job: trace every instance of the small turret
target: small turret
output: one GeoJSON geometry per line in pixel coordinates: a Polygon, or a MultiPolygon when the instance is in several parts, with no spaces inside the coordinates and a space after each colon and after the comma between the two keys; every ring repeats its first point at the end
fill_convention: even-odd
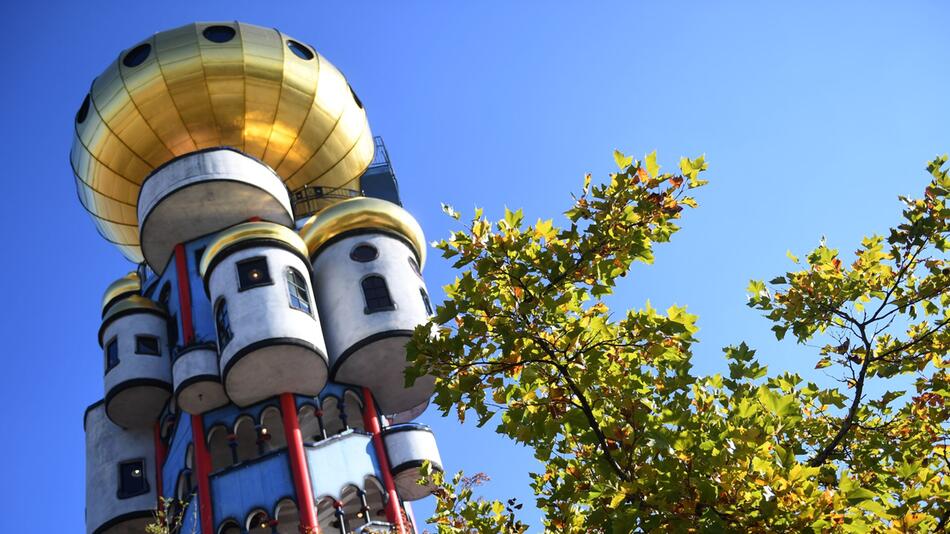
{"type": "Polygon", "coordinates": [[[102,324],[99,333],[99,342],[104,354],[105,384],[105,410],[109,418],[117,425],[128,428],[149,426],[154,423],[171,393],[171,367],[168,348],[166,311],[150,300],[139,295],[140,285],[137,274],[131,273],[108,287],[105,294],[102,324]]]}
{"type": "Polygon", "coordinates": [[[199,268],[214,312],[222,378],[228,395],[240,407],[285,392],[314,395],[319,393],[327,381],[327,357],[316,306],[313,302],[306,245],[293,230],[273,223],[253,222],[235,226],[221,233],[207,248],[199,268]]]}
{"type": "Polygon", "coordinates": [[[376,398],[381,412],[389,414],[407,411],[427,402],[433,391],[434,378],[420,377],[411,388],[405,388],[404,371],[407,366],[405,344],[415,327],[425,322],[432,313],[428,295],[421,273],[425,258],[425,238],[419,225],[409,213],[392,202],[370,198],[356,198],[338,203],[308,220],[300,232],[308,247],[314,271],[317,306],[323,318],[333,380],[369,387],[376,398]]]}

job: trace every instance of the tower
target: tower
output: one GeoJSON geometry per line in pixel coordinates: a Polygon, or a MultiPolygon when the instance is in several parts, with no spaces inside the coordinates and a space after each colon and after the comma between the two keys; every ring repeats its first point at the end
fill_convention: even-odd
{"type": "Polygon", "coordinates": [[[183,519],[181,534],[416,532],[408,502],[427,496],[432,489],[416,483],[423,461],[442,467],[432,430],[411,421],[423,411],[432,393],[433,377],[423,377],[405,387],[405,340],[432,312],[422,275],[427,243],[417,222],[400,204],[395,177],[382,141],[372,136],[361,101],[338,70],[312,48],[273,29],[233,22],[192,24],[156,34],[124,51],[94,82],[75,116],[75,135],[70,157],[79,198],[101,233],[138,267],[106,288],[98,339],[103,351],[104,398],[86,409],[86,534],[141,534],[159,505],[183,519]]]}

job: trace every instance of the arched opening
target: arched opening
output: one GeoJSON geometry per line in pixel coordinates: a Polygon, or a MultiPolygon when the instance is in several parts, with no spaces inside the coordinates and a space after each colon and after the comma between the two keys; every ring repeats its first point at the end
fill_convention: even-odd
{"type": "Polygon", "coordinates": [[[346,416],[347,425],[351,428],[358,430],[365,430],[362,413],[362,400],[359,394],[352,390],[347,390],[344,396],[344,412],[346,416]]]}
{"type": "Polygon", "coordinates": [[[325,431],[321,422],[322,415],[318,416],[317,408],[311,405],[305,405],[300,408],[298,415],[299,424],[304,441],[310,441],[315,442],[326,438],[325,431]]]}
{"type": "Polygon", "coordinates": [[[241,534],[241,529],[239,525],[236,521],[232,520],[228,520],[220,526],[218,530],[218,534],[241,534]]]}
{"type": "Polygon", "coordinates": [[[277,529],[277,534],[299,534],[299,513],[296,505],[292,500],[286,499],[278,503],[275,513],[278,522],[277,529]]]}
{"type": "Polygon", "coordinates": [[[262,452],[266,452],[279,449],[286,447],[286,438],[281,413],[279,409],[275,407],[268,407],[262,413],[261,417],[260,434],[261,448],[262,452]]]}
{"type": "Polygon", "coordinates": [[[336,499],[327,496],[319,500],[317,510],[319,529],[322,534],[334,534],[345,533],[345,525],[341,523],[342,513],[342,508],[338,509],[336,499]]]}
{"type": "Polygon", "coordinates": [[[208,447],[211,458],[211,471],[214,472],[232,465],[234,461],[233,451],[228,440],[229,431],[225,426],[221,425],[212,428],[208,434],[208,447]]]}
{"type": "Polygon", "coordinates": [[[340,502],[342,503],[344,521],[346,528],[346,532],[350,532],[356,528],[365,524],[369,521],[367,514],[364,510],[363,499],[365,495],[362,489],[352,485],[344,488],[341,494],[340,502]]]}
{"type": "Polygon", "coordinates": [[[238,462],[244,462],[258,457],[257,433],[253,419],[248,416],[243,416],[236,421],[234,434],[236,439],[236,456],[238,462]]]}
{"type": "Polygon", "coordinates": [[[340,433],[346,428],[341,417],[341,411],[339,407],[339,400],[333,396],[326,396],[321,403],[323,414],[323,419],[326,431],[328,436],[332,436],[340,433]]]}
{"type": "Polygon", "coordinates": [[[266,511],[262,510],[255,510],[247,517],[246,527],[248,534],[272,534],[270,526],[271,521],[266,511]]]}
{"type": "Polygon", "coordinates": [[[365,501],[369,520],[380,521],[386,521],[386,512],[385,508],[386,502],[386,495],[383,486],[379,480],[372,476],[367,476],[364,480],[365,501]]]}
{"type": "Polygon", "coordinates": [[[161,428],[161,439],[166,445],[169,444],[172,437],[172,432],[174,428],[175,424],[175,418],[169,415],[163,420],[161,428]]]}

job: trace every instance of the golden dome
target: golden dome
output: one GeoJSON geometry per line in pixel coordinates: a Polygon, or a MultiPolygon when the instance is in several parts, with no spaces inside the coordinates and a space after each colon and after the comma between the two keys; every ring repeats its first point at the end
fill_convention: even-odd
{"type": "Polygon", "coordinates": [[[136,207],[140,186],[153,171],[173,158],[206,148],[228,145],[272,167],[291,191],[307,185],[333,189],[359,190],[359,178],[374,156],[374,144],[362,105],[340,72],[320,54],[276,30],[235,22],[223,23],[195,23],[157,34],[123,52],[94,82],[75,119],[75,134],[70,156],[80,200],[92,216],[100,233],[132,261],[142,261],[136,207]]]}
{"type": "Polygon", "coordinates": [[[141,290],[141,283],[137,271],[132,271],[123,277],[115,281],[109,285],[103,295],[101,308],[104,315],[106,310],[114,301],[120,297],[138,294],[141,290]]]}
{"type": "Polygon", "coordinates": [[[311,256],[325,244],[334,238],[349,231],[367,229],[398,234],[410,242],[417,255],[420,267],[424,266],[426,255],[426,244],[423,232],[419,224],[406,210],[394,203],[370,197],[359,197],[342,201],[327,208],[307,220],[299,232],[311,256]]]}
{"type": "Polygon", "coordinates": [[[234,246],[247,241],[263,240],[282,243],[303,257],[307,257],[307,246],[294,230],[278,224],[260,221],[240,224],[232,227],[218,234],[212,242],[207,246],[199,264],[199,275],[203,278],[210,274],[209,270],[217,257],[226,250],[234,246]]]}

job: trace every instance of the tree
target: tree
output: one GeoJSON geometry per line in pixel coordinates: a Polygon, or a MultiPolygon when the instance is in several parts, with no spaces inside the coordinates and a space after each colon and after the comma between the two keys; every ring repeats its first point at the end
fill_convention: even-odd
{"type": "MultiPolygon", "coordinates": [[[[561,229],[549,220],[526,226],[522,212],[506,210],[503,220],[491,222],[478,209],[468,223],[435,246],[461,270],[430,323],[419,328],[410,342],[408,382],[426,373],[438,377],[434,402],[445,415],[454,411],[461,420],[473,412],[481,426],[496,418],[498,432],[532,448],[544,471],[530,474],[547,530],[554,532],[652,532],[685,531],[784,532],[867,531],[893,532],[945,530],[950,514],[947,445],[949,270],[946,260],[949,179],[941,157],[928,166],[933,178],[922,199],[904,199],[903,220],[886,237],[866,237],[850,266],[823,243],[802,262],[792,256],[796,269],[767,283],[750,282],[749,305],[765,313],[780,340],[790,331],[798,343],[819,343],[816,367],[840,375],[842,387],[823,388],[790,372],[771,376],[745,342],[724,349],[729,375],[694,376],[690,362],[696,318],[677,306],[661,312],[648,305],[617,314],[603,302],[634,262],[651,263],[655,244],[668,242],[684,209],[697,207],[690,191],[703,185],[704,159],[681,159],[679,173],[661,173],[654,152],[641,162],[616,152],[617,172],[604,184],[592,185],[589,174],[561,229]],[[913,383],[914,392],[893,391],[871,400],[866,393],[868,380],[913,383]]],[[[444,532],[483,531],[462,519],[462,528],[444,528],[457,506],[451,484],[444,484],[435,523],[444,532]]],[[[477,501],[464,511],[492,509],[477,501]]],[[[462,217],[447,205],[443,209],[457,221],[462,217]]],[[[495,508],[496,518],[513,512],[495,508]]]]}

